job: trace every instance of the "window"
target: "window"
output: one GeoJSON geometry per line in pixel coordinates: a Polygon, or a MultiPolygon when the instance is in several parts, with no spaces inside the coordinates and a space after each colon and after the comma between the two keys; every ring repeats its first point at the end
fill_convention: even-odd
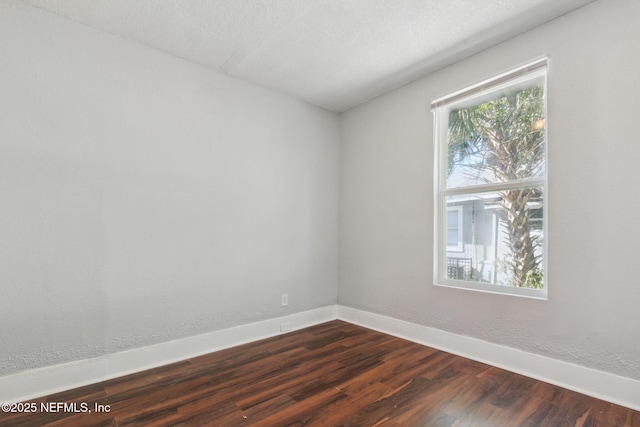
{"type": "Polygon", "coordinates": [[[462,206],[458,205],[459,206],[447,206],[447,213],[446,226],[447,234],[447,251],[463,251],[463,247],[462,206]]]}
{"type": "Polygon", "coordinates": [[[546,121],[546,76],[547,62],[545,58],[434,101],[435,189],[435,284],[476,290],[546,299],[546,195],[548,188],[546,173],[547,152],[546,121]]]}

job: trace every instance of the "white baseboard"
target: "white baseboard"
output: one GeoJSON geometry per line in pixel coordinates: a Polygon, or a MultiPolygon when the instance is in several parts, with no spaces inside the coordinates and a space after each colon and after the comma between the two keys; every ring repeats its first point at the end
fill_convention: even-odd
{"type": "Polygon", "coordinates": [[[345,321],[435,348],[517,373],[636,410],[640,410],[640,381],[577,365],[512,348],[392,318],[377,314],[339,305],[338,310],[338,318],[345,321]]]}
{"type": "Polygon", "coordinates": [[[25,371],[0,378],[0,402],[23,402],[34,398],[67,390],[187,359],[204,354],[278,335],[282,324],[287,324],[286,329],[296,330],[337,319],[337,306],[332,305],[286,316],[243,325],[177,340],[73,362],[25,371]]]}

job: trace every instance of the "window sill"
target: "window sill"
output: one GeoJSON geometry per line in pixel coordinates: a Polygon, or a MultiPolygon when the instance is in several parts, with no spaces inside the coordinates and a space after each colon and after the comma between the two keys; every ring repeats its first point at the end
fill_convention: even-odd
{"type": "Polygon", "coordinates": [[[547,289],[539,289],[523,288],[506,286],[489,284],[485,283],[471,282],[459,280],[449,280],[445,279],[434,283],[435,286],[462,289],[479,292],[489,293],[502,295],[522,297],[541,300],[547,300],[547,289]]]}

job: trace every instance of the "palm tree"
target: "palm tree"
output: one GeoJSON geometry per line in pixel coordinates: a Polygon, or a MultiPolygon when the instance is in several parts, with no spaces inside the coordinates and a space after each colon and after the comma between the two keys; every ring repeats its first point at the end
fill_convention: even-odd
{"type": "MultiPolygon", "coordinates": [[[[457,166],[463,163],[473,171],[473,179],[477,182],[512,182],[538,176],[542,173],[545,166],[544,98],[543,87],[535,87],[472,107],[450,112],[448,135],[448,174],[452,173],[457,166]]],[[[542,287],[541,255],[536,253],[537,243],[531,233],[529,203],[541,200],[542,195],[538,188],[525,185],[521,188],[500,190],[500,204],[505,213],[506,243],[510,251],[510,259],[507,263],[511,274],[512,285],[522,287],[542,287]]]]}

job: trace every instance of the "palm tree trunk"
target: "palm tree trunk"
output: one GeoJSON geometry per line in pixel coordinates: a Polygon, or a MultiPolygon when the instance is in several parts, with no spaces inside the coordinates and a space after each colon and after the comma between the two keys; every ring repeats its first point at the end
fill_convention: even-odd
{"type": "Polygon", "coordinates": [[[501,203],[506,212],[506,222],[505,226],[507,234],[506,242],[511,252],[511,268],[513,276],[514,285],[520,287],[525,287],[530,272],[534,272],[538,269],[540,261],[538,256],[536,256],[535,251],[536,244],[530,233],[529,218],[529,214],[527,204],[535,194],[535,190],[528,188],[526,189],[514,189],[501,192],[502,199],[501,203]]]}

